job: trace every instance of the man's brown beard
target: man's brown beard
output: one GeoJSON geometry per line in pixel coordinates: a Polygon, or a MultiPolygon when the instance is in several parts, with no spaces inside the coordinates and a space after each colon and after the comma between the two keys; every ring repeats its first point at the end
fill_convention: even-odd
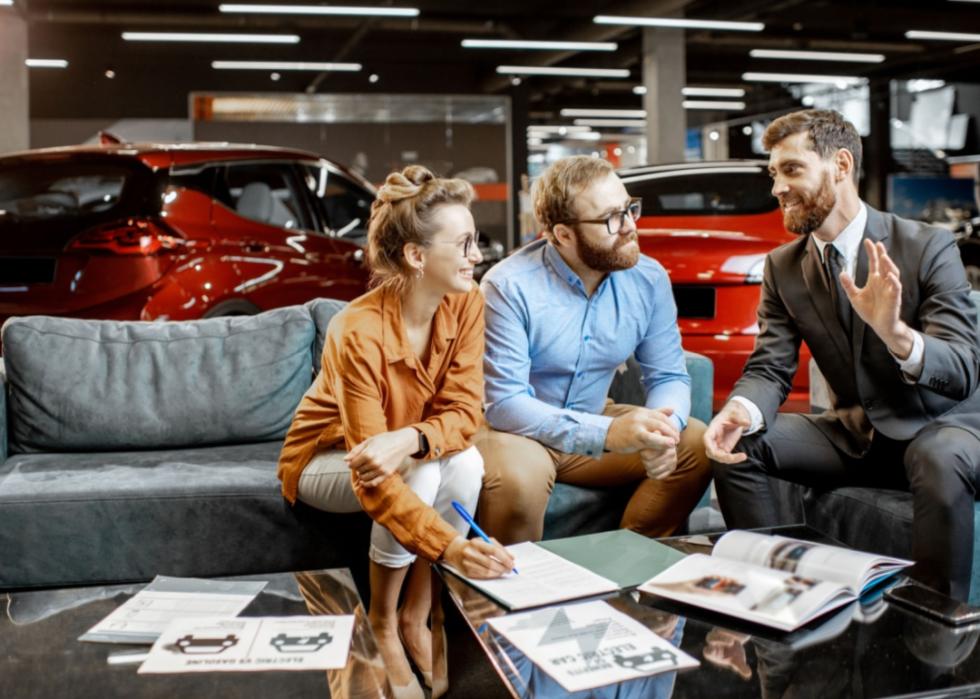
{"type": "Polygon", "coordinates": [[[829,173],[824,172],[820,187],[814,196],[804,193],[797,194],[792,201],[798,202],[793,212],[783,212],[784,225],[789,232],[806,235],[811,233],[821,226],[836,204],[836,195],[830,183],[829,173]]]}
{"type": "Polygon", "coordinates": [[[627,236],[617,234],[615,247],[608,249],[597,246],[589,242],[580,232],[576,230],[576,246],[578,255],[581,261],[591,269],[600,272],[611,272],[631,268],[638,262],[639,254],[638,246],[631,246],[628,250],[624,248],[637,239],[637,234],[634,232],[627,236]]]}

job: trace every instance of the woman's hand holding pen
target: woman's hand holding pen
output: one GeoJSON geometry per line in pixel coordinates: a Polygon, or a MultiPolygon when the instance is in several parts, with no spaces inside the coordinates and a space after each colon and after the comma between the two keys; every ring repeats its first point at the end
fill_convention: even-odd
{"type": "Polygon", "coordinates": [[[514,559],[506,549],[494,539],[488,542],[475,538],[470,540],[460,536],[455,538],[443,553],[442,561],[451,565],[468,577],[479,579],[498,577],[512,570],[514,566],[514,559]]]}
{"type": "Polygon", "coordinates": [[[370,488],[375,487],[397,471],[406,458],[418,450],[418,433],[413,427],[407,427],[397,430],[375,435],[354,446],[345,458],[349,466],[363,485],[370,488]]]}

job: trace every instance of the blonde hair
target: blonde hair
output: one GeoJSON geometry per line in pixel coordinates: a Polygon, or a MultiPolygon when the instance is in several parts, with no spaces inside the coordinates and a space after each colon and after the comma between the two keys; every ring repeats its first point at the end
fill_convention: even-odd
{"type": "Polygon", "coordinates": [[[388,285],[401,292],[407,288],[414,273],[404,257],[404,246],[409,243],[425,245],[438,230],[433,219],[439,206],[457,204],[469,207],[475,195],[470,183],[461,179],[438,178],[424,166],[414,165],[389,174],[372,205],[368,231],[367,257],[372,276],[371,286],[388,285]]]}
{"type": "Polygon", "coordinates": [[[550,237],[555,225],[573,220],[578,216],[573,205],[576,197],[590,184],[605,177],[614,172],[612,165],[604,159],[582,155],[561,159],[551,165],[535,182],[532,193],[535,216],[539,224],[550,237]]]}

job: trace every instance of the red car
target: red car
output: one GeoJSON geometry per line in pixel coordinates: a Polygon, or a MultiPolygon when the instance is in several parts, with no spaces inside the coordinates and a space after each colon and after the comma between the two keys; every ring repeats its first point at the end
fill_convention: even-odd
{"type": "MultiPolygon", "coordinates": [[[[643,197],[643,212],[639,222],[641,251],[661,262],[671,275],[684,348],[711,357],[715,367],[714,408],[719,409],[733,386],[753,348],[758,329],[756,314],[766,252],[796,238],[785,230],[777,200],[772,196],[766,161],[732,160],[726,161],[671,164],[619,170],[619,174],[631,196],[643,197]]],[[[809,350],[803,346],[791,393],[783,410],[809,411],[809,350]]]]}
{"type": "Polygon", "coordinates": [[[277,148],[221,144],[140,145],[116,144],[30,151],[0,158],[0,322],[12,315],[40,314],[122,320],[190,319],[222,315],[249,314],[274,307],[300,303],[319,296],[350,300],[365,292],[368,274],[362,263],[362,244],[375,188],[363,178],[313,154],[277,148]]]}

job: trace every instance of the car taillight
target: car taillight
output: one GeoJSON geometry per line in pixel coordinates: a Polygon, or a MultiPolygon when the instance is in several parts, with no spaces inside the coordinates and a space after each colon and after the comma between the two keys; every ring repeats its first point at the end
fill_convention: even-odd
{"type": "Polygon", "coordinates": [[[141,255],[145,256],[157,254],[162,251],[174,249],[185,244],[183,237],[177,232],[158,220],[143,218],[132,218],[93,228],[78,237],[69,245],[69,250],[99,252],[121,255],[141,255]]]}

